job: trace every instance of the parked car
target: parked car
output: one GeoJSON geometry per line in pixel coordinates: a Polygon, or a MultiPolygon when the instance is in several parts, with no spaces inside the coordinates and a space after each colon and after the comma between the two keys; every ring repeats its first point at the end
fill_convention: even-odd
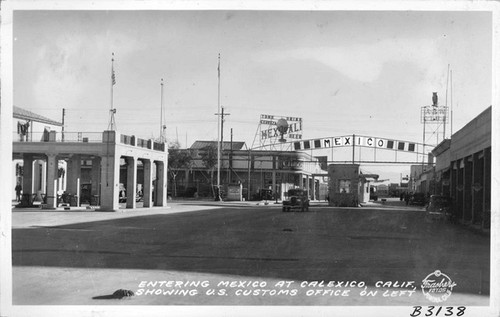
{"type": "Polygon", "coordinates": [[[274,195],[272,190],[270,189],[261,189],[260,192],[260,200],[272,200],[274,199],[274,195]]]}
{"type": "Polygon", "coordinates": [[[426,197],[424,193],[415,193],[410,197],[409,204],[412,205],[425,206],[427,202],[427,201],[426,197]]]}
{"type": "Polygon", "coordinates": [[[451,198],[447,196],[433,195],[430,198],[429,203],[426,207],[426,220],[432,221],[437,220],[443,221],[441,220],[453,221],[453,212],[451,208],[451,198]]]}
{"type": "Polygon", "coordinates": [[[309,211],[309,198],[306,191],[302,189],[289,189],[286,197],[283,201],[283,212],[287,212],[296,209],[302,211],[309,211]]]}

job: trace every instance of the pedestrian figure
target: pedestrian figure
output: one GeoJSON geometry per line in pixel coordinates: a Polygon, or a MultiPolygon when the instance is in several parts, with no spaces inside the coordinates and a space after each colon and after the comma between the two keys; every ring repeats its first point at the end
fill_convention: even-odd
{"type": "Polygon", "coordinates": [[[16,198],[17,202],[20,202],[21,201],[21,197],[22,185],[21,187],[20,183],[17,183],[16,187],[15,188],[16,194],[16,198]]]}
{"type": "Polygon", "coordinates": [[[411,194],[406,193],[405,196],[405,202],[407,206],[409,205],[410,195],[411,194]]]}

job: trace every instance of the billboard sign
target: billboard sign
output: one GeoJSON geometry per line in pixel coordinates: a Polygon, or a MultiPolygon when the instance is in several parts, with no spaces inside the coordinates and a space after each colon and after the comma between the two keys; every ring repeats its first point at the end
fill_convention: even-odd
{"type": "Polygon", "coordinates": [[[260,119],[260,140],[262,141],[278,139],[284,140],[282,139],[286,136],[287,139],[302,139],[302,128],[303,130],[302,122],[302,118],[296,117],[282,116],[263,114],[261,114],[260,119]],[[261,127],[266,126],[268,127],[261,127]]]}
{"type": "Polygon", "coordinates": [[[424,106],[426,107],[421,107],[421,123],[439,123],[448,122],[448,107],[442,106],[424,106]]]}

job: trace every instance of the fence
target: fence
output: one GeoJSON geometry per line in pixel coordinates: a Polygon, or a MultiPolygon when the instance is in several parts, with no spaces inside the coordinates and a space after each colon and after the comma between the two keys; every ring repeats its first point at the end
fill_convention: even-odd
{"type": "MultiPolygon", "coordinates": [[[[57,132],[57,133],[45,131],[46,132],[30,132],[23,134],[13,132],[13,142],[61,142],[68,143],[72,142],[93,143],[103,143],[103,132],[57,132]],[[51,139],[55,137],[55,140],[51,139]]],[[[154,151],[165,151],[165,144],[156,142],[127,135],[119,134],[119,141],[121,144],[125,144],[149,149],[152,145],[154,151]]]]}
{"type": "MultiPolygon", "coordinates": [[[[102,142],[102,133],[98,132],[57,132],[55,142],[98,142],[102,142]]],[[[50,142],[50,133],[46,132],[30,132],[24,135],[14,132],[12,140],[15,142],[50,142]]]]}

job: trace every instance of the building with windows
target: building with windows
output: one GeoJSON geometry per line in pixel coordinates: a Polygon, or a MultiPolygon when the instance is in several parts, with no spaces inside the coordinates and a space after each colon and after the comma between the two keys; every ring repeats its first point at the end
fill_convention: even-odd
{"type": "MultiPolygon", "coordinates": [[[[244,142],[223,142],[221,150],[220,182],[224,200],[229,185],[242,184],[242,197],[247,200],[276,199],[283,199],[286,195],[288,190],[294,188],[305,188],[312,200],[326,200],[327,192],[327,179],[326,164],[321,159],[299,151],[253,150],[247,148],[244,142]]],[[[217,183],[217,168],[216,161],[217,141],[197,141],[188,149],[178,150],[192,153],[193,160],[189,166],[172,171],[175,175],[176,180],[170,179],[169,192],[174,193],[174,185],[178,196],[213,197],[215,191],[214,187],[217,183]]]]}
{"type": "Polygon", "coordinates": [[[435,194],[450,196],[452,198],[453,208],[459,222],[479,227],[483,229],[489,229],[491,217],[491,148],[492,126],[492,107],[490,106],[461,129],[452,135],[450,139],[445,139],[433,149],[432,154],[435,161],[434,165],[428,164],[422,173],[417,176],[417,191],[428,195],[435,194]]]}
{"type": "Polygon", "coordinates": [[[14,120],[25,120],[14,124],[13,155],[14,167],[13,183],[22,185],[22,200],[19,206],[30,207],[36,202],[46,208],[55,208],[64,202],[77,207],[84,203],[97,206],[102,210],[110,210],[114,211],[119,209],[121,183],[125,188],[121,191],[129,193],[123,198],[127,208],[136,208],[136,192],[139,187],[143,193],[143,207],[166,206],[167,198],[167,182],[168,150],[163,142],[156,142],[122,134],[116,131],[90,132],[77,132],[73,133],[63,132],[61,124],[27,111],[21,111],[14,115],[14,120]],[[33,122],[39,123],[43,128],[42,132],[37,131],[33,122]]]}
{"type": "Polygon", "coordinates": [[[370,183],[378,180],[379,175],[375,174],[367,174],[362,172],[359,164],[332,164],[328,166],[329,182],[329,203],[331,206],[348,207],[357,207],[361,204],[370,201],[370,195],[371,187],[370,183]]]}
{"type": "Polygon", "coordinates": [[[474,119],[461,129],[452,135],[449,150],[449,170],[443,170],[439,177],[438,186],[440,193],[449,193],[452,198],[456,214],[459,221],[466,224],[476,225],[486,229],[490,228],[491,212],[491,149],[492,109],[489,107],[474,119]]]}
{"type": "MultiPolygon", "coordinates": [[[[62,123],[45,117],[19,107],[13,106],[13,130],[12,140],[15,142],[41,142],[49,139],[49,135],[50,131],[62,132],[62,123]]],[[[39,158],[35,158],[32,163],[32,186],[29,190],[30,193],[39,193],[39,199],[42,192],[43,193],[46,186],[46,180],[44,171],[46,168],[46,164],[45,160],[39,158]]],[[[24,189],[23,182],[23,176],[24,164],[21,158],[14,156],[13,164],[14,168],[12,172],[13,174],[11,178],[12,186],[11,198],[16,200],[16,194],[15,189],[18,184],[24,189]]],[[[65,178],[63,177],[66,167],[62,161],[58,166],[58,186],[65,189],[65,178]]]]}

